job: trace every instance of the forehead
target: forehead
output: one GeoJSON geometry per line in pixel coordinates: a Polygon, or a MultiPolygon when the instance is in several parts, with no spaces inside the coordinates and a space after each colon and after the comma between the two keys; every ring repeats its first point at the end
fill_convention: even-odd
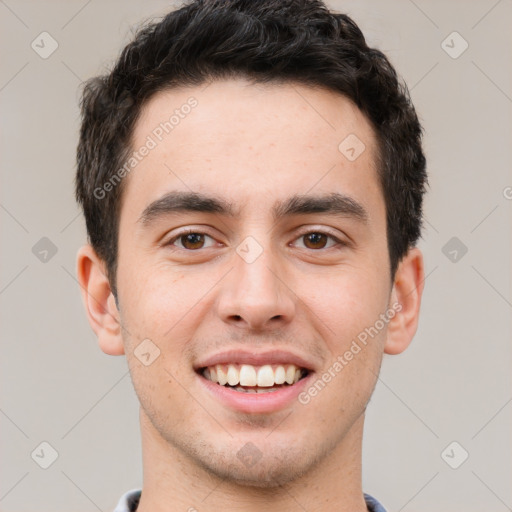
{"type": "Polygon", "coordinates": [[[252,84],[244,80],[225,80],[199,86],[167,90],[157,93],[143,108],[132,137],[132,149],[140,155],[128,174],[123,200],[123,209],[139,216],[149,203],[170,190],[203,192],[221,197],[236,205],[241,215],[248,208],[275,212],[276,199],[284,200],[292,194],[335,192],[358,197],[364,202],[379,200],[380,188],[375,167],[376,141],[372,127],[366,118],[350,100],[334,92],[292,83],[276,84],[252,84]]]}

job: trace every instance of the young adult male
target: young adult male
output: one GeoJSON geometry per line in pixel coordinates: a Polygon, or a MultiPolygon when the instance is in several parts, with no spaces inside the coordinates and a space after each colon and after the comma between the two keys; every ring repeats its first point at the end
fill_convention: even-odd
{"type": "Polygon", "coordinates": [[[84,89],[76,187],[77,197],[85,212],[89,243],[78,251],[78,274],[88,318],[104,353],[126,356],[140,408],[144,479],[142,489],[129,491],[120,500],[116,511],[159,512],[190,511],[384,511],[380,502],[363,492],[361,478],[362,436],[365,410],[375,385],[384,353],[397,354],[406,349],[416,332],[424,277],[422,254],[415,245],[419,237],[426,177],[420,125],[405,88],[382,52],[368,47],[357,25],[347,16],[330,12],[319,0],[204,0],[191,2],[141,30],[122,53],[110,74],[90,80],[84,89]]]}

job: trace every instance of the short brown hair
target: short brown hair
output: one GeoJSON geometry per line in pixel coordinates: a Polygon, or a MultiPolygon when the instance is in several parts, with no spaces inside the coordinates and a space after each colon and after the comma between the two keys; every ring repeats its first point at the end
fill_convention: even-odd
{"type": "Polygon", "coordinates": [[[420,237],[422,225],[422,202],[427,180],[425,159],[421,145],[422,130],[405,84],[400,82],[392,65],[382,52],[368,46],[360,29],[347,15],[331,13],[321,0],[196,0],[168,14],[161,21],[144,26],[125,48],[109,74],[93,78],[85,84],[81,103],[82,121],[77,154],[76,197],[84,211],[89,240],[99,256],[105,261],[112,290],[116,296],[116,271],[119,219],[123,182],[98,198],[97,188],[115,177],[130,152],[130,140],[142,108],[156,92],[178,86],[197,85],[220,78],[243,77],[259,82],[292,82],[327,88],[350,98],[370,121],[377,135],[379,150],[379,176],[386,205],[388,246],[392,278],[401,259],[420,237]]]}

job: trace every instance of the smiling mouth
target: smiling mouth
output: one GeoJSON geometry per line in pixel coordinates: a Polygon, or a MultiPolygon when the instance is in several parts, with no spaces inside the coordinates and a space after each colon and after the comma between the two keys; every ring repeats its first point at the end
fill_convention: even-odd
{"type": "Polygon", "coordinates": [[[291,387],[309,374],[308,370],[297,366],[293,364],[277,365],[269,365],[256,366],[245,364],[217,364],[217,365],[200,368],[198,373],[206,379],[219,385],[243,393],[269,393],[277,391],[282,388],[291,387]]]}

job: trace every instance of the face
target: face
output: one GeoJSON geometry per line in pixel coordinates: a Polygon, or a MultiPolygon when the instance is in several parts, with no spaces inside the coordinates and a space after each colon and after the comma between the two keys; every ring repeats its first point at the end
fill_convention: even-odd
{"type": "Polygon", "coordinates": [[[376,138],[368,121],[350,101],[337,94],[294,84],[254,85],[239,79],[159,93],[146,105],[134,132],[133,149],[149,148],[126,177],[120,218],[117,284],[124,349],[144,420],[153,434],[197,466],[220,477],[257,486],[269,486],[285,483],[311,470],[316,464],[342,449],[360,423],[375,384],[386,339],[387,319],[393,306],[386,233],[385,205],[375,166],[376,138]]]}

